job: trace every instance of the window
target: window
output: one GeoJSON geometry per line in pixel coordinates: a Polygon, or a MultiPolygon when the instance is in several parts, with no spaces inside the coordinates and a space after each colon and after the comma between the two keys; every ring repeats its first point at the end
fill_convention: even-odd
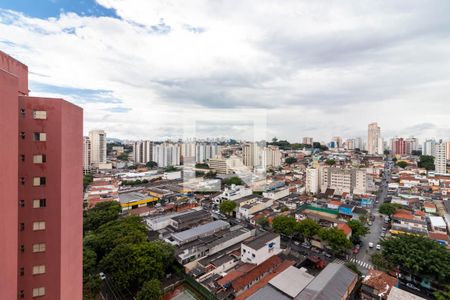
{"type": "Polygon", "coordinates": [[[33,222],[33,231],[45,230],[46,228],[46,222],[44,221],[35,221],[37,222],[33,222]]]}
{"type": "Polygon", "coordinates": [[[25,156],[26,155],[22,154],[20,156],[21,161],[24,162],[25,160],[25,156]]]}
{"type": "Polygon", "coordinates": [[[41,287],[37,288],[33,288],[32,296],[34,297],[38,297],[46,295],[45,294],[45,287],[41,287]]]}
{"type": "Polygon", "coordinates": [[[45,265],[36,265],[34,266],[33,267],[33,273],[31,274],[35,275],[44,274],[46,272],[46,268],[45,265]]]}
{"type": "Polygon", "coordinates": [[[46,199],[35,199],[37,200],[33,200],[33,208],[41,208],[46,207],[46,199]]]}
{"type": "Polygon", "coordinates": [[[25,229],[25,223],[20,223],[19,227],[20,229],[20,231],[24,231],[25,229]]]}
{"type": "Polygon", "coordinates": [[[46,161],[46,155],[44,154],[36,154],[38,155],[33,155],[33,163],[38,164],[47,162],[46,161]]]}
{"type": "Polygon", "coordinates": [[[43,120],[47,119],[47,111],[44,111],[37,110],[33,111],[33,119],[39,119],[43,120]]]}
{"type": "Polygon", "coordinates": [[[33,180],[33,186],[42,186],[46,184],[46,177],[34,177],[33,180]]]}
{"type": "Polygon", "coordinates": [[[20,177],[20,182],[23,186],[25,183],[25,177],[20,177]]]}
{"type": "Polygon", "coordinates": [[[23,208],[25,205],[25,200],[19,200],[19,207],[23,208]]]}
{"type": "Polygon", "coordinates": [[[25,252],[25,246],[24,245],[20,245],[20,250],[21,252],[25,252]]]}
{"type": "Polygon", "coordinates": [[[36,243],[38,244],[33,244],[33,253],[45,252],[46,250],[46,244],[44,243],[36,243]]]}
{"type": "Polygon", "coordinates": [[[253,252],[252,257],[255,257],[255,254],[253,252]]]}
{"type": "Polygon", "coordinates": [[[43,133],[35,132],[33,136],[33,139],[36,141],[46,141],[46,133],[43,133]]]}
{"type": "Polygon", "coordinates": [[[20,298],[24,298],[24,291],[22,290],[20,290],[19,295],[20,298]]]}
{"type": "Polygon", "coordinates": [[[21,116],[24,117],[25,117],[26,111],[25,113],[25,109],[21,108],[20,111],[21,116]]]}
{"type": "Polygon", "coordinates": [[[20,267],[19,272],[20,276],[24,276],[24,267],[20,267]]]}
{"type": "Polygon", "coordinates": [[[20,135],[20,137],[22,140],[25,139],[25,132],[21,132],[20,135]]]}

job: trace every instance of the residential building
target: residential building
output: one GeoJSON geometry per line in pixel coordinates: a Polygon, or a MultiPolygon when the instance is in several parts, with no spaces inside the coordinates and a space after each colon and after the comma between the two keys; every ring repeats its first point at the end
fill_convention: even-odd
{"type": "Polygon", "coordinates": [[[423,155],[434,156],[435,152],[435,147],[436,141],[433,139],[428,139],[424,142],[422,152],[423,155]]]}
{"type": "Polygon", "coordinates": [[[447,164],[446,155],[446,143],[444,143],[441,139],[440,142],[435,144],[435,154],[434,152],[435,160],[435,173],[438,174],[445,174],[447,173],[447,169],[446,162],[447,164]]]}
{"type": "Polygon", "coordinates": [[[449,162],[450,158],[450,141],[446,142],[446,158],[449,162]]]}
{"type": "Polygon", "coordinates": [[[180,147],[178,144],[166,143],[155,145],[153,147],[153,158],[152,160],[158,164],[158,167],[164,168],[170,166],[176,166],[180,165],[180,147]]]}
{"type": "Polygon", "coordinates": [[[398,282],[397,278],[391,276],[381,271],[375,270],[369,270],[366,276],[362,282],[361,291],[361,300],[386,300],[392,288],[396,286],[398,282]]]}
{"type": "Polygon", "coordinates": [[[89,137],[85,136],[83,138],[83,168],[84,174],[90,173],[91,167],[91,145],[89,137]]]}
{"type": "Polygon", "coordinates": [[[263,160],[262,164],[264,168],[272,167],[276,168],[280,166],[281,164],[281,152],[279,148],[275,146],[268,146],[263,149],[263,153],[262,156],[263,160]]]}
{"type": "Polygon", "coordinates": [[[3,212],[0,217],[0,238],[2,242],[0,248],[0,257],[2,269],[0,276],[0,299],[31,299],[35,297],[42,299],[82,299],[82,193],[83,155],[82,132],[83,112],[81,108],[61,99],[30,97],[28,93],[28,67],[0,51],[0,88],[2,109],[0,111],[0,138],[8,141],[8,147],[3,147],[0,151],[4,160],[0,174],[0,195],[3,200],[3,212]],[[18,232],[13,228],[19,228],[18,232]]]}
{"type": "Polygon", "coordinates": [[[225,187],[224,191],[221,194],[214,198],[214,202],[216,203],[220,203],[225,200],[229,200],[232,201],[248,196],[252,195],[253,192],[252,189],[239,185],[231,185],[231,187],[225,187]]]}
{"type": "Polygon", "coordinates": [[[307,145],[311,145],[312,147],[313,143],[313,138],[311,137],[303,137],[302,143],[307,145]]]}
{"type": "Polygon", "coordinates": [[[307,193],[317,194],[319,191],[319,169],[317,168],[309,168],[307,169],[306,170],[306,181],[305,188],[307,193]]]}
{"type": "Polygon", "coordinates": [[[256,143],[250,143],[243,145],[243,151],[242,149],[243,155],[243,164],[248,167],[251,168],[262,165],[261,164],[261,155],[260,146],[256,143]]]}
{"type": "Polygon", "coordinates": [[[98,165],[107,163],[107,158],[106,160],[107,152],[107,147],[106,132],[103,130],[91,130],[89,133],[89,137],[91,149],[91,163],[94,167],[98,167],[98,165]]]}
{"type": "Polygon", "coordinates": [[[350,169],[346,169],[334,167],[321,167],[320,170],[321,175],[320,177],[321,191],[324,192],[328,189],[333,189],[335,194],[341,194],[345,192],[353,194],[363,194],[367,192],[367,173],[366,169],[358,169],[354,168],[350,169]]]}
{"type": "Polygon", "coordinates": [[[153,142],[148,140],[143,140],[145,141],[138,141],[134,142],[133,147],[133,154],[134,162],[138,164],[145,164],[148,162],[152,161],[153,157],[153,142]]]}
{"type": "Polygon", "coordinates": [[[407,291],[401,289],[394,286],[395,287],[392,287],[390,292],[387,298],[387,300],[425,300],[425,298],[423,298],[407,291]]]}
{"type": "Polygon", "coordinates": [[[376,122],[368,124],[368,136],[367,147],[368,153],[372,155],[377,154],[383,154],[383,142],[381,137],[380,128],[376,122]]]}
{"type": "Polygon", "coordinates": [[[241,261],[245,263],[249,263],[258,265],[262,263],[271,257],[280,253],[281,252],[280,243],[280,235],[270,232],[264,232],[263,234],[257,237],[251,241],[242,243],[241,246],[241,261]]]}

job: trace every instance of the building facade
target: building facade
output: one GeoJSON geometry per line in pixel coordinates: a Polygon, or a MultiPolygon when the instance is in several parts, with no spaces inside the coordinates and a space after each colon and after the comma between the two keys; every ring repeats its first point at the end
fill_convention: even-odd
{"type": "Polygon", "coordinates": [[[383,154],[383,142],[381,136],[380,128],[376,122],[375,122],[368,125],[368,131],[367,150],[370,155],[383,154]]]}
{"type": "Polygon", "coordinates": [[[89,137],[85,136],[84,138],[83,136],[83,168],[84,174],[90,173],[91,167],[91,145],[89,137]]]}
{"type": "Polygon", "coordinates": [[[153,161],[157,163],[159,168],[160,167],[164,168],[170,166],[176,166],[180,165],[180,147],[178,144],[164,143],[163,144],[153,145],[153,161]]]}
{"type": "Polygon", "coordinates": [[[107,147],[106,132],[103,130],[91,130],[89,133],[89,137],[91,148],[91,163],[93,166],[97,166],[100,164],[105,164],[107,161],[107,147]]]}
{"type": "Polygon", "coordinates": [[[1,172],[0,189],[4,202],[0,233],[2,241],[0,248],[2,271],[0,277],[0,299],[77,299],[82,299],[82,190],[83,158],[82,131],[83,113],[81,108],[61,99],[29,97],[27,87],[27,67],[0,51],[0,84],[2,108],[0,112],[0,137],[11,141],[11,146],[1,150],[3,155],[8,158],[4,166],[8,172],[1,172]],[[9,126],[3,126],[6,121],[9,126]]]}
{"type": "Polygon", "coordinates": [[[440,142],[435,145],[435,155],[434,153],[435,159],[435,173],[440,174],[446,174],[447,172],[447,168],[446,163],[447,161],[446,156],[447,152],[446,147],[446,143],[441,140],[440,142]]]}
{"type": "Polygon", "coordinates": [[[148,141],[138,141],[133,144],[133,154],[134,162],[137,163],[141,164],[145,164],[153,159],[153,143],[154,142],[146,140],[148,141]]]}

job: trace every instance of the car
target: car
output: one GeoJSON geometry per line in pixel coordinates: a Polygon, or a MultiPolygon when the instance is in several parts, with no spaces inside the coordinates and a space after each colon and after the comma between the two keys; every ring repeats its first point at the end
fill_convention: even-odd
{"type": "Polygon", "coordinates": [[[316,248],[317,247],[312,247],[311,250],[312,251],[318,254],[322,253],[321,252],[320,249],[316,248]]]}
{"type": "Polygon", "coordinates": [[[294,243],[297,247],[300,243],[298,241],[294,241],[294,243]]]}
{"type": "Polygon", "coordinates": [[[369,226],[372,226],[373,224],[370,220],[368,223],[369,226]]]}
{"type": "Polygon", "coordinates": [[[369,248],[373,248],[374,245],[373,242],[369,242],[369,248]]]}
{"type": "Polygon", "coordinates": [[[310,244],[305,242],[305,243],[300,244],[303,245],[301,246],[307,249],[310,249],[311,247],[311,245],[310,244]]]}
{"type": "Polygon", "coordinates": [[[99,276],[101,280],[105,280],[106,278],[106,277],[105,273],[101,272],[100,271],[99,276]]]}
{"type": "Polygon", "coordinates": [[[417,287],[411,283],[406,283],[406,286],[411,289],[418,291],[420,291],[420,288],[417,287]]]}
{"type": "Polygon", "coordinates": [[[376,247],[377,250],[381,250],[381,245],[379,244],[377,244],[376,247]]]}

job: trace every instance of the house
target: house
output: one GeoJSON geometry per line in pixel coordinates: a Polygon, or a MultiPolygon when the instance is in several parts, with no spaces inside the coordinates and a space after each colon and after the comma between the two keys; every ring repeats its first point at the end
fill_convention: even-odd
{"type": "Polygon", "coordinates": [[[258,265],[265,261],[269,258],[281,252],[280,243],[280,236],[277,234],[269,232],[262,233],[263,234],[248,242],[243,242],[241,245],[241,261],[245,263],[257,264],[258,265]]]}
{"type": "Polygon", "coordinates": [[[339,213],[345,216],[349,216],[352,217],[353,215],[354,206],[346,204],[341,204],[339,208],[339,213]]]}
{"type": "Polygon", "coordinates": [[[425,201],[427,202],[424,202],[423,207],[426,213],[428,213],[435,214],[436,212],[436,206],[433,202],[429,201],[425,201]]]}
{"type": "Polygon", "coordinates": [[[387,298],[387,300],[425,300],[425,298],[420,297],[416,295],[396,287],[392,287],[390,292],[387,298]]]}
{"type": "Polygon", "coordinates": [[[331,209],[338,210],[339,208],[342,204],[340,201],[334,200],[330,200],[327,204],[327,208],[331,209]]]}
{"type": "Polygon", "coordinates": [[[335,227],[343,231],[347,238],[350,239],[350,238],[352,234],[352,230],[348,224],[346,223],[340,223],[335,227]]]}
{"type": "Polygon", "coordinates": [[[375,270],[369,270],[366,276],[362,282],[361,291],[361,300],[386,300],[392,288],[396,286],[398,282],[397,278],[391,276],[381,271],[375,270]]]}
{"type": "Polygon", "coordinates": [[[391,226],[391,233],[410,233],[423,234],[427,234],[428,230],[427,222],[423,216],[415,215],[411,212],[406,210],[400,209],[390,218],[392,219],[391,226]]]}

